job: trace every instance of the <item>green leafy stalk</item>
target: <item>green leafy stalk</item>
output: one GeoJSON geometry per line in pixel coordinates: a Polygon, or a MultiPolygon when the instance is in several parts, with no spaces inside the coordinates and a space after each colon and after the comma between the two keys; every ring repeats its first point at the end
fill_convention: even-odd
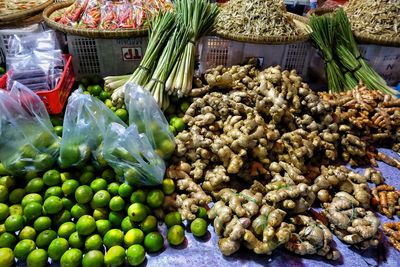
{"type": "Polygon", "coordinates": [[[218,8],[215,4],[211,4],[206,0],[176,0],[174,5],[178,18],[181,27],[191,31],[191,38],[186,42],[184,51],[183,51],[171,72],[166,83],[166,87],[169,94],[175,94],[180,97],[188,95],[192,87],[192,82],[194,74],[196,47],[196,42],[204,35],[205,35],[212,26],[218,13],[218,8]]]}

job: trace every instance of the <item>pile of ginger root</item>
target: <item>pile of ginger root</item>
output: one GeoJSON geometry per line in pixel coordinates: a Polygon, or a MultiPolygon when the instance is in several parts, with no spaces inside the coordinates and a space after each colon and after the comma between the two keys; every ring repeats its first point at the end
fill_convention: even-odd
{"type": "Polygon", "coordinates": [[[278,66],[259,71],[251,64],[227,68],[222,66],[208,70],[203,78],[195,81],[196,87],[192,91],[193,100],[183,119],[188,128],[176,136],[177,147],[165,176],[174,180],[178,190],[176,202],[183,219],[194,220],[200,207],[212,206],[207,213],[219,238],[218,246],[223,255],[232,255],[243,245],[258,254],[270,254],[279,246],[299,255],[319,255],[336,261],[341,255],[331,244],[333,234],[347,244],[363,249],[377,245],[380,236],[378,231],[379,219],[370,211],[371,191],[367,183],[383,184],[384,180],[380,172],[371,167],[363,176],[342,166],[344,162],[354,166],[368,164],[376,166],[376,160],[397,161],[377,151],[377,146],[399,148],[400,134],[400,101],[376,91],[370,91],[361,85],[352,92],[335,95],[313,92],[295,71],[283,70],[278,66]],[[319,216],[312,216],[309,211],[312,205],[319,205],[323,208],[319,216]]]}

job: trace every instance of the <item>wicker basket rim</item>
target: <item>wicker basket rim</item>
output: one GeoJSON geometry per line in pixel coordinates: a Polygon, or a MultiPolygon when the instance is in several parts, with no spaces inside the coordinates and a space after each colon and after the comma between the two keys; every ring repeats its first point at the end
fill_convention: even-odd
{"type": "Polygon", "coordinates": [[[67,1],[65,2],[55,3],[47,7],[43,12],[43,17],[45,22],[48,26],[52,28],[68,34],[75,35],[92,38],[102,38],[107,39],[120,38],[139,37],[146,36],[148,32],[147,27],[139,30],[135,29],[128,29],[106,30],[92,29],[80,28],[76,28],[58,23],[53,20],[51,16],[56,12],[69,6],[75,2],[73,1],[67,1]]]}

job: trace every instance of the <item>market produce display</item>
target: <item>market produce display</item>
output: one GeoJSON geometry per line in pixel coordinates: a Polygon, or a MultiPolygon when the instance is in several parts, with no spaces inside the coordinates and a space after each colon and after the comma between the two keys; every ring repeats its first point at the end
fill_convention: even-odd
{"type": "Polygon", "coordinates": [[[379,38],[387,38],[400,37],[400,30],[398,27],[399,23],[400,3],[394,0],[374,0],[370,1],[360,0],[349,0],[348,4],[345,6],[345,10],[350,20],[352,29],[360,33],[365,33],[373,35],[379,38]]]}
{"type": "Polygon", "coordinates": [[[282,37],[304,35],[305,33],[304,29],[297,24],[287,13],[285,5],[282,0],[259,1],[232,0],[221,6],[221,11],[217,18],[215,28],[216,33],[223,35],[221,36],[239,35],[258,38],[267,37],[282,37]]]}
{"type": "Polygon", "coordinates": [[[377,170],[369,168],[363,176],[343,166],[333,166],[339,162],[347,162],[352,165],[369,164],[376,165],[376,161],[390,158],[376,151],[376,146],[397,146],[398,116],[400,109],[397,99],[378,91],[371,91],[363,87],[342,94],[314,93],[294,71],[282,71],[279,66],[259,71],[252,65],[225,67],[219,66],[206,72],[197,96],[186,112],[183,119],[189,128],[176,136],[177,149],[173,157],[173,164],[167,169],[166,177],[174,180],[179,190],[176,202],[183,219],[193,220],[198,210],[211,202],[216,202],[207,213],[219,238],[218,247],[224,255],[230,255],[238,250],[242,245],[259,254],[269,254],[280,245],[299,255],[315,254],[336,260],[341,254],[329,245],[333,234],[346,243],[362,249],[378,245],[380,238],[378,229],[381,222],[371,210],[370,201],[373,196],[367,182],[381,186],[383,178],[377,170]],[[310,207],[318,203],[322,206],[322,212],[313,218],[306,214],[310,207]],[[386,115],[387,125],[383,122],[386,115]],[[304,232],[313,234],[314,238],[304,232]]]}
{"type": "Polygon", "coordinates": [[[397,92],[385,84],[385,80],[371,68],[369,64],[362,57],[355,41],[349,21],[343,9],[339,9],[334,12],[319,17],[314,15],[310,19],[310,36],[321,52],[326,66],[326,74],[328,83],[328,87],[331,92],[339,92],[345,90],[352,90],[360,80],[370,89],[383,91],[390,94],[394,94],[397,92]]]}
{"type": "Polygon", "coordinates": [[[119,1],[99,0],[76,0],[73,4],[57,16],[55,17],[55,21],[68,26],[83,28],[108,30],[121,29],[138,29],[147,26],[148,20],[147,22],[148,16],[157,13],[158,11],[171,8],[171,4],[169,1],[159,0],[148,1],[136,0],[123,0],[119,1]]]}

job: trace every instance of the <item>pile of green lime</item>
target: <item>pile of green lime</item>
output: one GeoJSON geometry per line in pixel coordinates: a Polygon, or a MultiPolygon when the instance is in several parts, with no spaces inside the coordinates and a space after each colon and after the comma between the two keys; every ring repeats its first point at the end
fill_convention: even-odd
{"type": "Polygon", "coordinates": [[[185,130],[186,126],[183,120],[184,115],[190,105],[191,104],[187,101],[179,99],[172,99],[172,103],[165,111],[165,115],[167,116],[170,126],[169,126],[172,133],[175,135],[184,130],[185,130]]]}
{"type": "MultiPolygon", "coordinates": [[[[165,195],[171,195],[175,190],[174,180],[165,179],[161,186],[149,188],[135,188],[128,184],[121,184],[116,182],[114,170],[110,169],[97,170],[92,164],[79,169],[71,169],[60,171],[56,169],[50,170],[40,175],[36,173],[31,173],[17,179],[11,176],[0,176],[0,267],[14,266],[15,260],[26,261],[28,267],[32,266],[39,267],[48,265],[48,259],[59,262],[61,266],[120,266],[127,262],[135,267],[144,261],[146,252],[153,253],[162,250],[164,246],[164,238],[158,230],[158,225],[162,223],[161,218],[156,217],[157,210],[161,210],[164,203],[165,195]]],[[[183,225],[179,212],[172,212],[167,214],[164,220],[169,228],[166,239],[173,245],[179,245],[185,240],[183,225]]],[[[5,174],[4,169],[0,164],[0,173],[5,174]]]]}

